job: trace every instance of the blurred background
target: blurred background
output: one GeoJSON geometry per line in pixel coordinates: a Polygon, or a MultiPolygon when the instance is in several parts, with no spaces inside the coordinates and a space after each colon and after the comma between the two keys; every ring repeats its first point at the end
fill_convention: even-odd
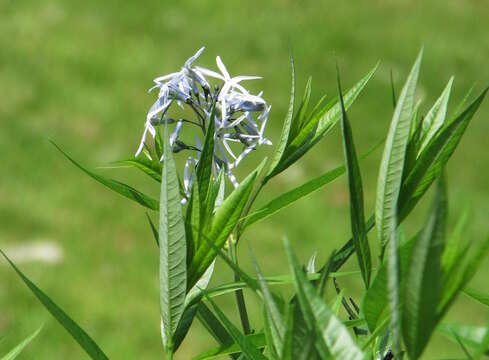
{"type": "MultiPolygon", "coordinates": [[[[450,108],[451,112],[474,83],[476,92],[489,83],[489,2],[481,0],[407,1],[402,0],[350,1],[184,1],[123,1],[1,0],[0,11],[0,247],[14,258],[23,271],[84,327],[112,359],[157,359],[163,357],[159,331],[158,254],[142,207],[108,191],[67,162],[47,140],[52,138],[77,160],[92,168],[131,156],[137,148],[148,108],[155,97],[146,93],[154,77],[177,70],[201,45],[208,47],[197,63],[215,70],[215,55],[221,55],[231,74],[261,75],[264,79],[249,85],[254,90],[264,90],[264,96],[272,106],[267,134],[276,144],[289,98],[290,84],[289,43],[293,46],[299,95],[310,74],[313,78],[313,98],[336,96],[335,61],[339,63],[344,88],[353,84],[381,59],[380,68],[349,112],[358,152],[363,153],[385,136],[392,115],[389,73],[391,69],[398,92],[421,45],[426,47],[418,91],[425,112],[441,92],[452,73],[456,75],[450,108]]],[[[241,263],[248,269],[247,246],[251,246],[265,274],[277,275],[288,271],[281,239],[288,235],[303,262],[317,249],[319,264],[350,235],[348,192],[343,178],[250,229],[241,246],[241,263]]],[[[464,235],[466,241],[479,241],[489,233],[489,152],[487,148],[489,129],[489,103],[486,99],[449,164],[450,229],[464,211],[469,210],[469,222],[464,235]]],[[[0,338],[0,355],[43,323],[45,328],[20,358],[29,359],[83,359],[87,356],[45,310],[2,259],[0,263],[0,338]]],[[[268,184],[260,203],[342,163],[343,157],[339,128],[335,129],[304,159],[268,184]]],[[[462,295],[446,320],[487,326],[489,313],[462,295]]],[[[183,360],[215,344],[197,321],[176,357],[183,360]]],[[[361,163],[367,212],[372,213],[380,150],[361,163]]],[[[158,186],[134,170],[98,170],[102,174],[125,181],[157,197],[158,186]]],[[[461,354],[456,346],[436,334],[424,358],[456,357],[461,354]]],[[[404,226],[409,235],[422,225],[430,193],[404,226]]],[[[273,149],[269,146],[248,157],[237,174],[241,177],[273,149]]],[[[347,294],[356,297],[361,286],[359,275],[340,280],[347,294]]],[[[489,293],[487,261],[472,284],[489,293]]],[[[231,274],[225,266],[218,264],[213,284],[231,280],[231,274]]],[[[231,318],[237,319],[233,296],[219,299],[231,318]]],[[[251,316],[256,328],[260,327],[260,311],[251,316]]],[[[250,309],[256,307],[255,295],[247,293],[250,309]]],[[[354,269],[357,263],[349,261],[344,269],[354,269]]],[[[372,231],[369,242],[377,243],[372,231]]]]}

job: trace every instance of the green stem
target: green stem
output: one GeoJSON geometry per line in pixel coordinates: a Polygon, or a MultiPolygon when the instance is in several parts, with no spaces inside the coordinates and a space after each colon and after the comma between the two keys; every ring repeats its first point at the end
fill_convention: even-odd
{"type": "MultiPolygon", "coordinates": [[[[244,334],[247,335],[251,333],[250,324],[248,315],[245,301],[243,292],[242,288],[235,291],[236,301],[244,334]]],[[[235,246],[232,242],[230,237],[228,240],[228,249],[231,260],[237,264],[237,259],[235,250],[235,246]]],[[[240,279],[238,274],[234,272],[234,281],[239,283],[240,279]]]]}

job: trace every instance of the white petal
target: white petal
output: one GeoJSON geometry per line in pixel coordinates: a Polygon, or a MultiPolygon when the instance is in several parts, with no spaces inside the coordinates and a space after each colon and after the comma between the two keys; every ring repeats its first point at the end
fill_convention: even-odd
{"type": "Polygon", "coordinates": [[[185,62],[184,67],[190,67],[190,66],[201,54],[204,51],[205,47],[201,47],[196,53],[185,62]]]}
{"type": "Polygon", "coordinates": [[[166,75],[160,76],[156,78],[153,80],[156,84],[160,84],[164,81],[170,79],[171,79],[180,74],[180,72],[175,72],[166,75]]]}
{"type": "Polygon", "coordinates": [[[194,68],[196,69],[203,74],[208,76],[222,80],[225,80],[225,78],[220,74],[211,70],[201,67],[197,66],[194,68]]]}
{"type": "Polygon", "coordinates": [[[222,141],[223,144],[226,149],[233,159],[236,160],[236,156],[234,154],[232,150],[227,142],[229,139],[224,138],[222,141]]]}
{"type": "Polygon", "coordinates": [[[136,152],[135,156],[138,157],[142,150],[143,150],[146,138],[148,129],[148,127],[146,127],[144,131],[141,139],[140,144],[136,152]]]}
{"type": "Polygon", "coordinates": [[[223,75],[226,80],[228,80],[230,79],[230,75],[220,57],[221,56],[217,56],[216,58],[216,62],[219,69],[223,75]]]}
{"type": "Polygon", "coordinates": [[[183,122],[182,121],[178,121],[174,130],[170,136],[169,143],[170,141],[170,146],[174,146],[173,145],[178,138],[181,128],[183,124],[183,122]]]}
{"type": "Polygon", "coordinates": [[[249,80],[253,80],[262,79],[262,77],[258,76],[235,76],[237,77],[233,77],[230,81],[237,83],[241,82],[242,81],[249,80]]]}

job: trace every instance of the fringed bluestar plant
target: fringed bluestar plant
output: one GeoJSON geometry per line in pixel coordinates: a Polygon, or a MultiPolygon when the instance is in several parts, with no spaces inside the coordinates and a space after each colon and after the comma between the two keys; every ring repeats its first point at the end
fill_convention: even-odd
{"type": "Polygon", "coordinates": [[[184,143],[179,138],[184,122],[199,126],[204,137],[211,114],[211,110],[215,104],[214,160],[213,168],[216,175],[222,170],[236,188],[238,182],[232,170],[253,150],[260,145],[271,145],[270,141],[264,135],[269,112],[271,108],[262,97],[262,92],[254,96],[239,83],[243,81],[261,79],[257,76],[241,76],[231,77],[221,58],[217,55],[216,62],[220,73],[198,66],[192,66],[203,51],[203,47],[184,63],[180,71],[158,77],[154,81],[155,85],[148,91],[159,89],[158,98],[148,112],[143,135],[136,156],[140,155],[145,146],[148,132],[155,138],[156,134],[155,126],[162,124],[176,124],[170,136],[169,142],[174,154],[183,150],[194,150],[197,156],[188,156],[185,164],[184,175],[184,190],[187,198],[189,197],[195,168],[199,160],[203,142],[197,137],[193,146],[184,143]],[[169,118],[168,112],[174,102],[181,108],[189,107],[196,116],[195,120],[169,118]],[[242,148],[240,153],[230,147],[230,143],[241,144],[242,148]],[[213,89],[205,76],[213,78],[217,82],[213,89]]]}

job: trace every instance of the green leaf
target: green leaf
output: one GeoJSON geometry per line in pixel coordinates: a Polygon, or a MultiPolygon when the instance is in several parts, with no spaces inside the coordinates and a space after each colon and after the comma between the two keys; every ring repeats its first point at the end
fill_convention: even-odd
{"type": "Polygon", "coordinates": [[[293,343],[294,325],[295,325],[294,321],[295,303],[291,303],[289,306],[285,326],[285,331],[283,344],[282,348],[279,353],[281,354],[283,360],[295,360],[298,356],[302,349],[293,347],[293,343]]]}
{"type": "Polygon", "coordinates": [[[297,259],[293,253],[289,243],[285,240],[285,246],[291,270],[294,276],[294,284],[302,311],[308,327],[316,331],[318,342],[323,345],[319,347],[326,349],[334,358],[347,360],[351,359],[360,360],[365,356],[355,343],[347,329],[337,317],[333,313],[319,296],[316,290],[307,279],[305,274],[300,268],[297,259]]]}
{"type": "Polygon", "coordinates": [[[183,217],[176,166],[169,143],[166,126],[165,128],[164,140],[164,158],[160,197],[160,212],[159,227],[160,271],[159,279],[160,285],[160,303],[162,322],[162,339],[167,353],[173,353],[173,336],[183,313],[187,285],[186,260],[186,243],[185,226],[183,217]]]}
{"type": "Polygon", "coordinates": [[[254,344],[244,335],[238,330],[220,309],[212,300],[211,298],[206,296],[214,311],[230,335],[234,342],[236,342],[243,353],[245,355],[251,360],[256,360],[267,359],[254,344]]]}
{"type": "Polygon", "coordinates": [[[437,307],[441,299],[442,291],[442,279],[443,273],[441,261],[445,239],[446,215],[446,191],[443,176],[440,181],[429,217],[421,233],[414,246],[408,268],[404,285],[403,314],[402,324],[404,341],[410,358],[419,358],[427,344],[438,322],[437,307]]]}
{"type": "Polygon", "coordinates": [[[184,311],[181,319],[173,336],[174,346],[175,352],[183,341],[191,326],[194,318],[197,313],[198,307],[203,294],[203,290],[206,290],[211,279],[214,269],[215,262],[214,260],[204,274],[194,286],[190,290],[187,294],[185,300],[184,311]]]}
{"type": "MultiPolygon", "coordinates": [[[[391,237],[388,243],[387,274],[388,303],[389,307],[389,319],[390,329],[392,333],[392,344],[393,342],[392,350],[395,357],[402,357],[401,352],[401,326],[400,303],[400,266],[399,262],[400,262],[398,250],[398,243],[397,222],[395,214],[391,226],[391,237]]],[[[402,92],[400,96],[402,97],[402,92]]]]}
{"type": "MultiPolygon", "coordinates": [[[[341,165],[301,185],[278,196],[262,207],[247,216],[246,220],[240,230],[242,231],[249,226],[255,223],[263,220],[312,193],[336,179],[345,172],[345,166],[341,165]]],[[[362,160],[367,157],[377,149],[382,142],[379,142],[359,158],[362,160]]]]}
{"type": "Polygon", "coordinates": [[[155,226],[148,213],[146,213],[146,216],[152,231],[153,236],[158,247],[159,247],[159,236],[158,231],[155,226]]]}
{"type": "MultiPolygon", "coordinates": [[[[255,180],[262,163],[259,167],[248,176],[224,201],[220,207],[216,210],[209,233],[203,235],[212,240],[215,247],[220,249],[223,245],[240,219],[241,214],[249,198],[255,180]]],[[[216,255],[207,241],[202,241],[193,258],[188,273],[188,286],[192,287],[205,271],[216,255]]]]}
{"type": "Polygon", "coordinates": [[[489,294],[480,291],[472,288],[468,288],[464,290],[464,293],[468,296],[484,305],[489,306],[489,294]]]}
{"type": "Polygon", "coordinates": [[[267,319],[270,325],[271,334],[274,346],[277,353],[280,353],[283,347],[283,343],[285,334],[285,325],[283,321],[282,316],[270,290],[267,283],[262,274],[260,270],[257,262],[250,249],[249,254],[257,275],[258,282],[263,299],[264,306],[267,319]]]}
{"type": "Polygon", "coordinates": [[[458,263],[458,271],[454,273],[452,277],[444,284],[443,295],[437,310],[439,318],[441,319],[459,294],[469,282],[475,274],[479,267],[482,261],[489,251],[489,237],[487,237],[470,256],[467,256],[467,260],[463,263],[458,263]]]}
{"type": "Polygon", "coordinates": [[[14,360],[34,338],[38,335],[42,328],[42,326],[16,346],[11,350],[6,355],[1,358],[1,360],[14,360]]]}
{"type": "Polygon", "coordinates": [[[477,350],[478,354],[474,354],[473,358],[475,359],[483,353],[489,355],[489,327],[483,327],[464,325],[456,324],[442,323],[438,326],[437,331],[448,338],[458,342],[459,341],[473,349],[477,350]]]}
{"type": "Polygon", "coordinates": [[[290,133],[289,139],[295,138],[298,133],[302,127],[304,125],[309,105],[311,95],[312,87],[312,77],[309,77],[305,88],[303,98],[299,107],[295,115],[292,123],[292,127],[290,133]]]}
{"type": "Polygon", "coordinates": [[[148,208],[152,210],[158,210],[159,206],[158,201],[121,182],[103,177],[90,171],[82,166],[73,159],[58,146],[58,145],[51,141],[52,144],[69,160],[77,167],[94,179],[114,191],[125,197],[138,203],[143,206],[148,208]]]}
{"type": "Polygon", "coordinates": [[[233,339],[229,333],[220,321],[204,303],[200,302],[198,305],[198,309],[197,316],[199,320],[204,326],[209,333],[222,345],[228,346],[234,343],[233,339]]]}
{"type": "Polygon", "coordinates": [[[440,173],[458,145],[470,121],[480,105],[485,96],[488,89],[486,88],[464,111],[440,130],[437,136],[434,137],[419,156],[414,167],[407,176],[403,183],[399,201],[399,215],[401,220],[405,218],[414,207],[440,173]]]}
{"type": "MultiPolygon", "coordinates": [[[[386,263],[382,263],[377,270],[370,287],[365,293],[361,305],[361,313],[364,317],[370,332],[373,333],[382,322],[382,320],[388,313],[387,265],[386,263]]],[[[400,276],[401,280],[404,279],[404,275],[408,266],[408,262],[415,242],[418,236],[414,236],[407,241],[400,243],[399,248],[400,272],[400,276]]]]}
{"type": "Polygon", "coordinates": [[[75,322],[57,305],[41,290],[21,272],[1,249],[0,252],[9,263],[25,284],[57,321],[64,327],[92,359],[109,359],[100,348],[84,330],[75,322]]]}
{"type": "MultiPolygon", "coordinates": [[[[327,133],[340,119],[340,109],[337,101],[333,101],[312,112],[311,118],[307,119],[300,131],[294,139],[290,139],[286,149],[279,164],[274,169],[274,176],[283,171],[299,159],[327,133]]],[[[353,103],[371,78],[377,68],[378,64],[358,82],[344,94],[345,104],[347,110],[353,103]]]]}
{"type": "Polygon", "coordinates": [[[270,169],[265,177],[264,176],[263,182],[265,183],[272,177],[276,174],[276,169],[279,164],[282,160],[285,149],[289,142],[289,134],[291,130],[292,123],[294,110],[295,92],[295,74],[294,61],[292,55],[290,56],[291,70],[291,92],[287,114],[286,114],[279,142],[277,147],[272,158],[270,169]]]}
{"type": "Polygon", "coordinates": [[[161,182],[161,178],[162,164],[157,160],[151,160],[145,157],[134,157],[127,159],[114,162],[112,166],[106,167],[104,168],[123,167],[132,167],[140,170],[149,176],[157,182],[161,182]]]}
{"type": "Polygon", "coordinates": [[[201,203],[201,216],[203,216],[203,211],[205,210],[206,198],[209,191],[209,187],[211,186],[212,168],[214,153],[215,116],[216,106],[214,104],[211,110],[209,121],[209,123],[200,157],[196,170],[196,177],[199,188],[199,196],[201,203]]]}
{"type": "MultiPolygon", "coordinates": [[[[228,355],[241,353],[241,349],[237,343],[226,345],[222,345],[216,348],[207,351],[193,358],[195,360],[201,360],[212,359],[224,356],[224,355],[228,355]]],[[[264,348],[266,344],[265,337],[263,333],[259,333],[257,334],[251,334],[245,336],[248,342],[249,342],[256,348],[260,349],[264,348]]]]}
{"type": "Polygon", "coordinates": [[[447,112],[448,103],[450,96],[451,90],[453,83],[454,77],[452,76],[449,81],[442,93],[433,106],[429,111],[423,120],[422,126],[421,137],[422,143],[419,151],[420,153],[435,135],[438,131],[444,125],[447,112]]]}
{"type": "Polygon", "coordinates": [[[359,265],[366,288],[369,288],[371,273],[371,258],[367,235],[364,213],[364,205],[361,175],[355,148],[351,127],[347,118],[342,95],[340,81],[338,71],[338,86],[339,100],[341,111],[341,125],[343,137],[343,144],[350,196],[350,209],[352,234],[359,265]]]}
{"type": "Polygon", "coordinates": [[[390,126],[382,159],[378,178],[375,219],[381,249],[384,249],[392,232],[393,223],[395,220],[399,193],[401,185],[402,174],[412,118],[412,113],[414,102],[414,95],[419,72],[422,55],[422,50],[418,56],[399,97],[390,126]]]}

